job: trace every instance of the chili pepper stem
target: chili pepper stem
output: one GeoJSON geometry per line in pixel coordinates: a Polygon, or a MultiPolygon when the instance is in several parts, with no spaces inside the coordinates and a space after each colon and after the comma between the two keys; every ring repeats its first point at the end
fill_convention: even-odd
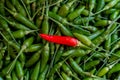
{"type": "Polygon", "coordinates": [[[15,16],[17,13],[15,13],[11,11],[5,7],[5,11],[6,10],[11,14],[15,16]]]}
{"type": "Polygon", "coordinates": [[[26,35],[27,34],[38,31],[39,30],[32,30],[28,31],[25,31],[26,35]]]}

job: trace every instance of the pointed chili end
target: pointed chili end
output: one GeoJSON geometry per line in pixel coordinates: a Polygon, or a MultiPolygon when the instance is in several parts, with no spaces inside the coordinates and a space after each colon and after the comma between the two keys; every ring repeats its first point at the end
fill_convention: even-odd
{"type": "Polygon", "coordinates": [[[89,49],[91,48],[83,44],[79,41],[78,42],[77,46],[78,46],[85,49],[89,49]]]}
{"type": "Polygon", "coordinates": [[[38,35],[42,38],[42,39],[50,41],[49,40],[49,35],[47,34],[42,33],[38,35]]]}
{"type": "Polygon", "coordinates": [[[45,34],[39,34],[40,37],[43,38],[47,35],[45,34]]]}

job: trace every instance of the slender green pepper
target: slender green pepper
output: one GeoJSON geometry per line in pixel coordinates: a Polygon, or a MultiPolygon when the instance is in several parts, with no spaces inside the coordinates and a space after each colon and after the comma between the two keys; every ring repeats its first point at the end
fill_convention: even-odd
{"type": "Polygon", "coordinates": [[[20,3],[19,1],[15,1],[15,5],[14,5],[18,11],[21,15],[26,16],[26,12],[24,8],[20,3]]]}
{"type": "Polygon", "coordinates": [[[92,11],[95,7],[96,0],[89,0],[89,9],[91,13],[92,11]]]}
{"type": "Polygon", "coordinates": [[[105,20],[100,20],[96,22],[95,25],[95,26],[99,26],[103,27],[106,26],[111,23],[111,21],[105,20]]]}
{"type": "Polygon", "coordinates": [[[34,54],[32,56],[26,63],[25,66],[28,67],[32,66],[34,64],[39,60],[41,52],[42,52],[42,49],[39,50],[34,54]]]}
{"type": "Polygon", "coordinates": [[[112,8],[107,10],[103,13],[105,13],[107,15],[111,14],[117,10],[118,9],[112,8]]]}
{"type": "Polygon", "coordinates": [[[114,7],[118,9],[120,9],[120,2],[118,2],[114,7]]]}
{"type": "Polygon", "coordinates": [[[87,54],[88,54],[89,51],[86,51],[82,49],[73,49],[69,50],[65,52],[64,52],[62,56],[69,56],[70,55],[72,57],[81,57],[87,54]]]}
{"type": "Polygon", "coordinates": [[[5,15],[4,4],[5,6],[5,0],[1,0],[0,3],[0,14],[5,15]]]}
{"type": "Polygon", "coordinates": [[[65,47],[61,46],[56,55],[55,59],[55,63],[59,61],[63,53],[64,48],[65,47]]]}
{"type": "Polygon", "coordinates": [[[59,15],[63,17],[65,17],[69,12],[69,10],[72,5],[76,0],[71,0],[73,1],[68,1],[67,3],[60,7],[59,11],[58,12],[59,15]]]}
{"type": "Polygon", "coordinates": [[[88,46],[91,46],[92,44],[91,40],[89,38],[82,34],[77,33],[73,33],[76,38],[77,38],[83,43],[88,46]]]}
{"type": "Polygon", "coordinates": [[[63,62],[64,61],[61,61],[56,64],[54,66],[51,70],[48,76],[49,77],[55,74],[56,70],[57,70],[62,66],[63,62]]]}
{"type": "Polygon", "coordinates": [[[46,12],[46,16],[44,16],[44,19],[42,23],[42,33],[48,34],[49,30],[49,26],[48,17],[48,12],[49,10],[47,2],[46,5],[47,5],[46,12]]]}
{"type": "Polygon", "coordinates": [[[55,19],[49,18],[52,20],[56,23],[58,24],[58,26],[63,34],[67,36],[73,36],[73,35],[69,29],[62,24],[57,21],[53,20],[55,19]]]}
{"type": "Polygon", "coordinates": [[[8,0],[6,0],[6,6],[14,12],[16,12],[16,7],[15,9],[14,5],[12,5],[12,3],[8,0]]]}
{"type": "Polygon", "coordinates": [[[120,51],[118,49],[118,51],[114,53],[114,54],[110,56],[109,62],[115,61],[115,60],[119,59],[120,55],[120,51]]]}
{"type": "Polygon", "coordinates": [[[88,70],[94,67],[100,63],[100,61],[99,60],[96,60],[92,61],[85,63],[84,69],[87,70],[88,70]]]}
{"type": "Polygon", "coordinates": [[[70,77],[63,72],[61,72],[61,74],[64,80],[72,80],[70,77]]]}
{"type": "Polygon", "coordinates": [[[71,66],[74,70],[76,72],[80,75],[83,76],[85,75],[90,76],[94,76],[88,72],[84,72],[80,66],[71,58],[69,58],[70,64],[71,66]]]}
{"type": "Polygon", "coordinates": [[[104,29],[100,30],[99,30],[95,32],[89,36],[87,37],[91,40],[93,40],[97,37],[101,35],[104,31],[104,29]]]}
{"type": "Polygon", "coordinates": [[[57,13],[59,8],[60,4],[58,4],[52,8],[52,12],[57,13]]]}
{"type": "Polygon", "coordinates": [[[110,50],[111,46],[110,47],[111,41],[111,36],[109,36],[105,42],[105,48],[106,50],[110,50]]]}
{"type": "Polygon", "coordinates": [[[13,70],[12,73],[12,80],[18,80],[17,76],[13,70]]]}
{"type": "Polygon", "coordinates": [[[17,60],[16,62],[15,71],[19,79],[23,79],[24,74],[23,69],[21,63],[17,60]]]}
{"type": "Polygon", "coordinates": [[[84,18],[76,18],[74,21],[75,24],[83,24],[81,23],[85,24],[88,20],[90,21],[94,19],[94,17],[88,17],[90,18],[86,17],[82,17],[84,18]]]}
{"type": "Polygon", "coordinates": [[[33,44],[25,50],[26,53],[30,52],[34,52],[39,50],[42,46],[42,44],[33,44]]]}
{"type": "Polygon", "coordinates": [[[81,60],[82,57],[76,57],[75,60],[76,63],[79,64],[81,60]]]}
{"type": "Polygon", "coordinates": [[[89,10],[85,9],[81,12],[82,15],[87,16],[89,15],[89,10]]]}
{"type": "Polygon", "coordinates": [[[14,62],[10,62],[12,63],[8,64],[8,66],[4,67],[2,70],[2,76],[4,76],[11,73],[11,72],[14,68],[15,66],[14,62]],[[12,64],[12,68],[11,66],[12,64]]]}
{"type": "Polygon", "coordinates": [[[105,1],[103,0],[97,0],[96,3],[97,1],[96,8],[96,12],[97,12],[103,9],[104,5],[105,5],[105,1]]]}
{"type": "Polygon", "coordinates": [[[111,42],[112,42],[118,39],[118,32],[116,32],[112,34],[111,37],[111,42]]]}
{"type": "Polygon", "coordinates": [[[5,8],[14,18],[23,24],[27,26],[32,29],[37,29],[37,27],[30,21],[22,15],[18,13],[15,13],[10,10],[6,8],[5,8]]]}
{"type": "Polygon", "coordinates": [[[46,69],[41,73],[40,74],[38,80],[45,80],[46,74],[49,66],[48,65],[44,68],[46,69]]]}
{"type": "Polygon", "coordinates": [[[81,6],[79,7],[73,12],[69,13],[67,17],[69,21],[72,21],[81,14],[82,11],[84,10],[85,6],[81,6]]]}
{"type": "Polygon", "coordinates": [[[110,19],[113,20],[118,16],[120,11],[118,10],[117,10],[110,15],[110,19]]]}
{"type": "Polygon", "coordinates": [[[31,74],[30,80],[38,80],[39,71],[40,67],[40,61],[38,62],[37,63],[34,68],[32,73],[31,74]]]}
{"type": "Polygon", "coordinates": [[[110,69],[108,73],[109,75],[116,72],[120,71],[120,63],[118,63],[110,69]]]}
{"type": "Polygon", "coordinates": [[[63,69],[65,73],[67,73],[68,76],[71,76],[72,74],[72,72],[68,66],[64,63],[62,66],[62,70],[63,69]]]}
{"type": "Polygon", "coordinates": [[[46,66],[49,59],[49,53],[50,55],[49,47],[49,43],[46,43],[46,44],[43,49],[43,51],[41,57],[42,55],[41,64],[40,72],[43,72],[45,68],[45,66],[46,66]]]}

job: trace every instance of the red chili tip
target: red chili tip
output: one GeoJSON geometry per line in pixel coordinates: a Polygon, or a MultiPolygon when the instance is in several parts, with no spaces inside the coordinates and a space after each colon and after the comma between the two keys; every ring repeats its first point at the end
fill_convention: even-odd
{"type": "Polygon", "coordinates": [[[61,36],[53,35],[43,34],[39,34],[41,38],[42,38],[50,42],[57,43],[57,44],[61,44],[69,46],[73,46],[74,47],[78,45],[78,40],[74,38],[67,36],[61,36]]]}

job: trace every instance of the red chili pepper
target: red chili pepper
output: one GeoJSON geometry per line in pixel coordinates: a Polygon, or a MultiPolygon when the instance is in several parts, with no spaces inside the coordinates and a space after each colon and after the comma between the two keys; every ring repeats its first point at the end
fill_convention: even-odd
{"type": "Polygon", "coordinates": [[[68,36],[64,36],[50,35],[44,34],[40,34],[41,37],[46,40],[50,42],[57,43],[57,44],[61,44],[69,46],[73,46],[73,47],[77,46],[79,41],[76,39],[68,36]]]}

